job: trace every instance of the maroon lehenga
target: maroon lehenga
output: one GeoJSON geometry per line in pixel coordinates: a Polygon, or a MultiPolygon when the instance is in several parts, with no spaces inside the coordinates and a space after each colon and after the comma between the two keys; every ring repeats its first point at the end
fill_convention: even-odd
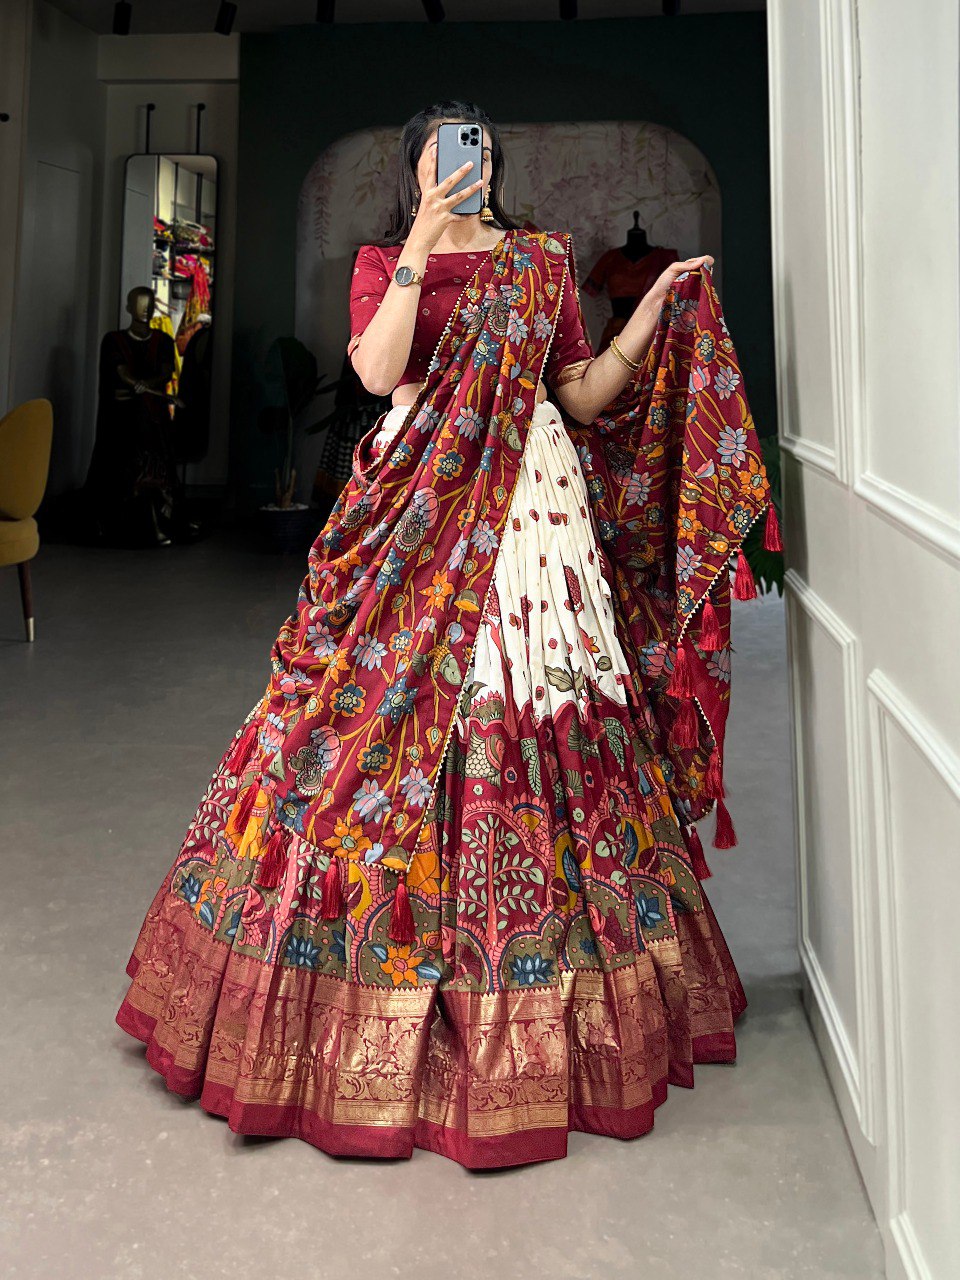
{"type": "MultiPolygon", "coordinates": [[[[655,702],[637,676],[637,654],[624,623],[622,586],[598,540],[584,450],[549,399],[533,408],[506,516],[496,529],[472,523],[463,505],[450,508],[469,533],[442,562],[468,571],[490,537],[492,570],[477,609],[469,661],[456,671],[457,698],[435,779],[425,772],[432,729],[407,737],[397,757],[387,741],[367,747],[352,810],[329,809],[325,840],[304,820],[306,800],[269,775],[282,688],[291,671],[275,663],[272,683],[220,759],[175,861],[147,913],[126,969],[132,981],[116,1021],[147,1045],[147,1060],[176,1092],[194,1098],[240,1133],[297,1136],[334,1155],[409,1157],[420,1146],[476,1169],[563,1157],[571,1130],[629,1138],[648,1132],[670,1084],[693,1087],[695,1064],[736,1059],[735,1023],[747,1004],[743,987],[701,882],[707,873],[693,826],[677,813],[676,754],[666,751],[655,702]],[[409,860],[401,867],[374,827],[393,765],[398,796],[424,813],[409,860]]],[[[411,627],[402,613],[389,633],[366,630],[348,651],[329,622],[310,625],[309,651],[331,679],[322,696],[350,724],[366,723],[378,703],[371,683],[386,664],[387,693],[396,697],[398,672],[455,673],[458,632],[434,628],[425,607],[411,627]],[[431,644],[416,657],[425,630],[431,644]]],[[[357,450],[362,466],[398,464],[416,409],[393,408],[357,450]]],[[[728,646],[697,652],[721,682],[729,679],[728,646]]],[[[397,542],[422,541],[425,530],[409,518],[397,542]]],[[[311,570],[328,563],[323,534],[311,553],[311,570]]],[[[722,620],[730,586],[717,580],[712,586],[722,620]]],[[[334,758],[309,755],[311,779],[334,758]]],[[[423,569],[422,583],[436,583],[436,561],[423,569]]],[[[324,530],[337,529],[340,505],[324,530]]]]}

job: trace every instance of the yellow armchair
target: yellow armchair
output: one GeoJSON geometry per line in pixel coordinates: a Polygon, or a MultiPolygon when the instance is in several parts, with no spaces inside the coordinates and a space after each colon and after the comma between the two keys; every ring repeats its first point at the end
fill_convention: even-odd
{"type": "Polygon", "coordinates": [[[43,497],[47,482],[52,443],[53,419],[52,404],[46,399],[35,399],[16,407],[0,420],[0,566],[17,565],[27,641],[34,641],[34,623],[30,561],[37,553],[40,543],[38,526],[34,517],[43,497]]]}

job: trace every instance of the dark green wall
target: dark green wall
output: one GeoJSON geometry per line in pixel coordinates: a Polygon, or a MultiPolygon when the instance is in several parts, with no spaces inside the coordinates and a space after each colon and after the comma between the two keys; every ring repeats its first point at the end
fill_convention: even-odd
{"type": "Polygon", "coordinates": [[[719,181],[723,205],[723,306],[740,359],[757,427],[763,436],[776,431],[770,270],[766,31],[763,13],[564,22],[356,24],[294,28],[278,34],[242,36],[240,65],[239,177],[231,473],[248,500],[268,501],[272,461],[255,422],[261,396],[256,367],[272,337],[293,332],[297,200],[302,182],[321,151],[341,136],[371,125],[400,124],[431,101],[449,97],[479,101],[494,120],[542,122],[616,119],[648,121],[668,126],[691,140],[707,157],[719,181]]]}

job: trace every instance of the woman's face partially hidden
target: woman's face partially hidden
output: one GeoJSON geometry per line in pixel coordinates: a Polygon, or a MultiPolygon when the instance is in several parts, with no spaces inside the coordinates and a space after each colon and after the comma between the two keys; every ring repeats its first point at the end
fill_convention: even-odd
{"type": "MultiPolygon", "coordinates": [[[[434,126],[428,136],[418,162],[417,175],[418,188],[421,192],[437,184],[437,125],[441,123],[459,123],[459,121],[444,121],[434,126]]],[[[481,177],[483,181],[482,196],[486,198],[492,173],[492,161],[491,138],[488,130],[484,127],[481,177]]]]}

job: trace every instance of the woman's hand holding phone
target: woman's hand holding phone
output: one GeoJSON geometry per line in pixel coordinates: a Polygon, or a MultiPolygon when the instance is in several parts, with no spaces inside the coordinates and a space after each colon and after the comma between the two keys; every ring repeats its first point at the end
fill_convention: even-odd
{"type": "Polygon", "coordinates": [[[482,186],[484,180],[480,179],[451,195],[452,188],[472,166],[472,161],[467,161],[435,186],[422,191],[417,211],[407,239],[407,245],[429,252],[434,247],[447,227],[459,221],[461,216],[454,213],[453,209],[482,186]]]}

